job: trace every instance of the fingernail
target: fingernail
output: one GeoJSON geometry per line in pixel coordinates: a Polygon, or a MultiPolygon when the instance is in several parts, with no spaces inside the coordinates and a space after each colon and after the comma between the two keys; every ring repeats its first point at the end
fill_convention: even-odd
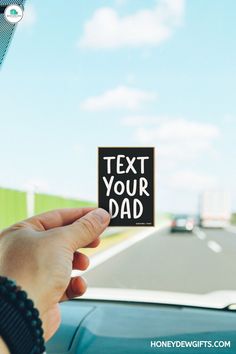
{"type": "Polygon", "coordinates": [[[103,224],[108,222],[110,219],[110,214],[105,210],[101,208],[97,208],[99,209],[94,210],[94,214],[99,218],[101,223],[103,224]]]}

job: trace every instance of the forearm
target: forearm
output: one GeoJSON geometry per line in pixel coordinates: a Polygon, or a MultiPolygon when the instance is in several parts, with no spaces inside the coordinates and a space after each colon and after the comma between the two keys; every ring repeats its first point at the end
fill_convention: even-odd
{"type": "Polygon", "coordinates": [[[10,352],[7,347],[3,339],[2,338],[1,336],[0,339],[0,353],[3,354],[10,354],[10,352]]]}

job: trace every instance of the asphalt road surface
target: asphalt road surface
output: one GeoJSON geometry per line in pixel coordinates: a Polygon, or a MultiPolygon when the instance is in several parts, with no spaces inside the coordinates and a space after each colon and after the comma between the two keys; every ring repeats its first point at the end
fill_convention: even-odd
{"type": "Polygon", "coordinates": [[[193,234],[179,233],[170,234],[169,229],[157,232],[150,236],[126,249],[86,273],[86,277],[90,286],[97,287],[104,287],[157,290],[196,293],[205,293],[218,290],[236,290],[236,231],[196,229],[193,234]]]}

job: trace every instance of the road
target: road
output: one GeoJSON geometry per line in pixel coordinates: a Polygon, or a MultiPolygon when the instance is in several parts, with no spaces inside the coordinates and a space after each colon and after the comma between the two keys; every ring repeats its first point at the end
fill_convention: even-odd
{"type": "Polygon", "coordinates": [[[220,230],[203,230],[197,229],[193,234],[177,233],[170,234],[168,229],[157,232],[117,254],[85,274],[90,286],[97,287],[105,287],[158,290],[182,292],[195,293],[205,293],[217,290],[236,290],[236,234],[234,230],[230,231],[220,230]]]}

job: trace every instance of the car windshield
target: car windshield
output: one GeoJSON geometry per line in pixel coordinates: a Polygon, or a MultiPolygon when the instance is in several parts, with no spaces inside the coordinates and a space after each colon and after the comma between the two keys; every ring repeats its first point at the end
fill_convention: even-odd
{"type": "MultiPolygon", "coordinates": [[[[149,290],[201,294],[217,291],[236,291],[236,165],[236,116],[235,95],[236,89],[235,0],[214,2],[214,10],[211,1],[158,0],[71,1],[25,1],[23,18],[18,24],[0,72],[1,131],[0,178],[0,227],[4,228],[17,221],[54,208],[98,206],[98,147],[155,147],[155,226],[140,225],[136,227],[122,226],[109,227],[102,236],[102,243],[98,248],[84,250],[91,258],[91,265],[85,274],[89,287],[149,290]]],[[[1,26],[0,39],[9,41],[5,29],[1,26]]],[[[5,21],[2,10],[1,21],[5,21]]]]}
{"type": "Polygon", "coordinates": [[[174,216],[174,219],[178,220],[179,219],[186,219],[190,218],[190,215],[184,214],[180,214],[182,215],[178,215],[174,216]]]}

